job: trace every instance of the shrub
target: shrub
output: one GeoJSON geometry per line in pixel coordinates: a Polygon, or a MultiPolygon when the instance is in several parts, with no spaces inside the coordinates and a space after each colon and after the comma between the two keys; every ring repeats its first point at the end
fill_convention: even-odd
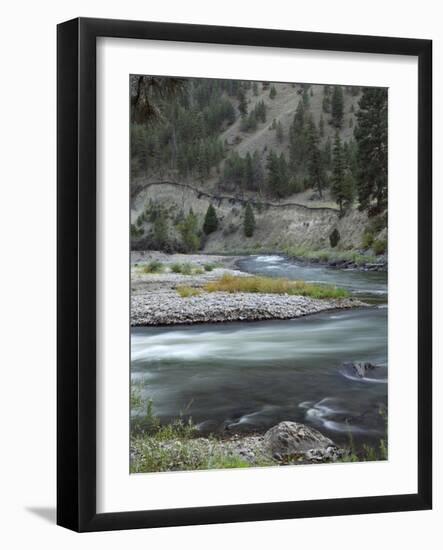
{"type": "Polygon", "coordinates": [[[157,260],[152,260],[149,264],[145,265],[141,268],[141,271],[146,274],[159,273],[163,271],[164,269],[163,263],[157,260]]]}
{"type": "Polygon", "coordinates": [[[387,240],[385,239],[378,239],[373,242],[372,248],[375,254],[378,255],[384,254],[387,248],[387,240]]]}
{"type": "Polygon", "coordinates": [[[371,247],[373,243],[374,239],[373,234],[367,231],[365,231],[363,235],[362,242],[362,247],[365,249],[367,249],[371,247]]]}
{"type": "Polygon", "coordinates": [[[220,265],[223,265],[217,262],[212,262],[214,263],[205,263],[203,266],[205,271],[210,272],[214,269],[222,266],[220,265]]]}
{"type": "Polygon", "coordinates": [[[179,295],[183,298],[195,296],[197,296],[201,294],[201,290],[189,286],[181,285],[177,286],[176,290],[179,295]]]}
{"type": "Polygon", "coordinates": [[[181,264],[177,262],[172,264],[171,264],[170,268],[173,273],[181,273],[182,271],[182,264],[181,264]]]}
{"type": "Polygon", "coordinates": [[[181,273],[184,275],[191,275],[192,273],[192,264],[188,262],[186,262],[181,265],[181,273]]]}

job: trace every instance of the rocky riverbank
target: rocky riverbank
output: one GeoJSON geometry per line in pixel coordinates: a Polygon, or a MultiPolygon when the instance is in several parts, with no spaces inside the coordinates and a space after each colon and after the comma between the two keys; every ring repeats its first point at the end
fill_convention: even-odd
{"type": "Polygon", "coordinates": [[[274,319],[285,320],[337,309],[344,309],[364,306],[364,303],[354,298],[325,298],[319,299],[296,295],[238,292],[234,293],[224,292],[203,292],[199,290],[199,295],[190,295],[183,297],[177,292],[177,288],[184,285],[189,289],[200,289],[204,284],[218,279],[225,274],[237,276],[249,276],[235,268],[235,264],[239,257],[231,257],[200,255],[169,255],[154,253],[142,255],[138,253],[133,255],[131,267],[131,326],[154,326],[182,324],[269,320],[274,319]],[[145,273],[143,267],[154,261],[162,264],[160,272],[145,273]],[[174,266],[183,262],[185,257],[189,269],[186,275],[174,272],[174,266]],[[209,265],[210,269],[206,271],[204,267],[209,265]]]}
{"type": "Polygon", "coordinates": [[[316,430],[300,423],[285,421],[271,428],[263,435],[254,435],[242,436],[237,434],[225,439],[200,437],[190,438],[157,439],[149,436],[134,438],[131,444],[131,455],[132,471],[145,472],[155,465],[156,471],[164,465],[169,471],[191,469],[208,469],[215,467],[275,466],[293,464],[310,464],[341,461],[349,452],[336,446],[334,442],[316,430]]]}

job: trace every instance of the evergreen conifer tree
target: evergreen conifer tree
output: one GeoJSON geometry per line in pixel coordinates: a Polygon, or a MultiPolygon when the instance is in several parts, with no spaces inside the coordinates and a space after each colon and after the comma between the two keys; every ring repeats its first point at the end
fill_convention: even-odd
{"type": "Polygon", "coordinates": [[[211,203],[208,207],[205,217],[203,226],[203,230],[206,235],[210,234],[217,230],[218,226],[218,220],[215,208],[211,203]]]}
{"type": "Polygon", "coordinates": [[[277,93],[276,89],[274,85],[272,85],[270,89],[270,91],[269,95],[270,99],[274,99],[275,98],[277,93]]]}
{"type": "Polygon", "coordinates": [[[246,237],[252,237],[256,226],[255,217],[251,206],[250,203],[248,203],[245,210],[244,219],[244,233],[246,237]]]}
{"type": "Polygon", "coordinates": [[[238,107],[240,114],[242,118],[245,118],[248,112],[248,108],[245,94],[242,88],[240,88],[238,94],[239,103],[238,107]]]}
{"type": "Polygon", "coordinates": [[[342,146],[338,132],[336,132],[333,151],[333,170],[331,186],[331,193],[338,205],[341,213],[343,212],[344,201],[345,199],[343,189],[345,169],[342,146]]]}
{"type": "Polygon", "coordinates": [[[375,214],[384,210],[387,204],[387,90],[382,88],[365,88],[359,103],[359,110],[356,114],[358,125],[355,129],[355,136],[358,148],[357,152],[358,172],[357,176],[358,198],[360,204],[359,208],[375,214]],[[376,204],[375,208],[370,206],[374,200],[376,204]]]}
{"type": "Polygon", "coordinates": [[[324,178],[322,160],[320,150],[318,144],[318,133],[314,122],[312,116],[308,119],[307,134],[307,140],[309,151],[308,169],[312,187],[317,190],[317,191],[321,199],[323,196],[323,183],[324,178]]]}
{"type": "Polygon", "coordinates": [[[343,111],[344,107],[343,90],[341,86],[334,86],[331,103],[332,125],[336,128],[341,128],[343,123],[343,111]]]}

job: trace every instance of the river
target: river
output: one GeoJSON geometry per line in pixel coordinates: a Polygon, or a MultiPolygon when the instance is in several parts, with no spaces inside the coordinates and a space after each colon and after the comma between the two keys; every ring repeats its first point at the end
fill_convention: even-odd
{"type": "Polygon", "coordinates": [[[283,420],[294,420],[313,426],[339,444],[347,443],[351,436],[356,444],[375,444],[385,432],[385,419],[380,413],[387,405],[387,274],[345,270],[301,264],[276,255],[248,257],[238,263],[242,270],[255,273],[336,284],[347,288],[354,296],[370,298],[378,305],[368,308],[332,312],[286,321],[268,321],[249,323],[231,323],[223,325],[196,325],[175,327],[134,328],[131,332],[131,378],[141,389],[142,396],[153,401],[154,412],[162,421],[167,422],[180,415],[190,416],[202,432],[252,433],[261,432],[283,420]],[[360,379],[342,364],[350,361],[369,361],[379,366],[366,379],[360,379]]]}

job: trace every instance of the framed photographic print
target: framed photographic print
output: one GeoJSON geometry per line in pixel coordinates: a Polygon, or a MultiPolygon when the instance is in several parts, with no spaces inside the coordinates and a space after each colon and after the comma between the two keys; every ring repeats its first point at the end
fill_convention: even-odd
{"type": "Polygon", "coordinates": [[[429,509],[432,504],[431,280],[432,42],[427,40],[79,18],[58,26],[58,524],[77,531],[91,531],[429,509]]]}

